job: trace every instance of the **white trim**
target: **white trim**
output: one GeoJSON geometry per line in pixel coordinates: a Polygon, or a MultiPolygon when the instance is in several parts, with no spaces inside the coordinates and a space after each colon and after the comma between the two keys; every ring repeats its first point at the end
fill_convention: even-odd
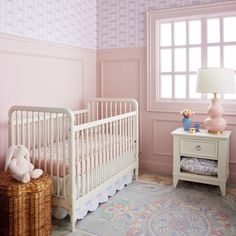
{"type": "MultiPolygon", "coordinates": [[[[189,100],[181,99],[176,99],[176,102],[170,99],[165,99],[165,101],[162,100],[161,102],[157,101],[157,97],[158,93],[157,88],[157,77],[156,64],[159,63],[155,52],[159,51],[158,50],[156,43],[158,39],[156,33],[156,20],[161,20],[159,21],[164,22],[168,19],[178,19],[178,20],[184,16],[196,18],[196,17],[206,15],[228,14],[231,13],[236,12],[236,1],[231,1],[223,3],[210,4],[198,6],[164,10],[154,11],[147,13],[147,111],[173,112],[177,112],[187,105],[188,107],[192,107],[195,111],[201,112],[205,112],[210,102],[208,99],[199,101],[198,99],[189,100]]],[[[227,101],[222,101],[225,110],[227,114],[235,114],[235,110],[233,107],[233,101],[227,101]]],[[[189,47],[188,41],[185,48],[189,47]]],[[[172,85],[172,86],[174,90],[174,86],[172,85]]]]}

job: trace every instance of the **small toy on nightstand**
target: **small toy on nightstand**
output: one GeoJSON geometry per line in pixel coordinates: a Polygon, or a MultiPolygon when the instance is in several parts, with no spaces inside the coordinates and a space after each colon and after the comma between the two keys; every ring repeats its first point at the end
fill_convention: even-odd
{"type": "Polygon", "coordinates": [[[199,124],[198,122],[194,124],[195,132],[200,132],[200,122],[199,124]]]}
{"type": "Polygon", "coordinates": [[[195,133],[196,131],[196,129],[194,128],[190,128],[189,131],[189,133],[195,133]]]}

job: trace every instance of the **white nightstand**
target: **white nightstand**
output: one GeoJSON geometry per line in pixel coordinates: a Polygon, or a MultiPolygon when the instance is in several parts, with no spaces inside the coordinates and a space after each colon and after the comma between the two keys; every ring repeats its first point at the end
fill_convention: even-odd
{"type": "Polygon", "coordinates": [[[171,133],[173,136],[173,184],[175,188],[179,180],[184,180],[215,185],[219,185],[222,195],[225,196],[226,192],[226,183],[229,173],[229,140],[231,132],[229,131],[225,131],[221,134],[210,134],[204,129],[200,129],[200,132],[192,133],[187,132],[182,129],[184,128],[178,128],[171,133]],[[180,166],[181,156],[188,157],[193,157],[214,160],[218,162],[218,176],[209,176],[194,174],[187,172],[181,171],[180,166]]]}

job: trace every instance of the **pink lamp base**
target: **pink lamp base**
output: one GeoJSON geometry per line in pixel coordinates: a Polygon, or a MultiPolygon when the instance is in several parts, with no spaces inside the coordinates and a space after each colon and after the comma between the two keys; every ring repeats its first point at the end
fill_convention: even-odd
{"type": "Polygon", "coordinates": [[[226,128],[227,124],[226,120],[222,118],[223,113],[223,109],[219,102],[218,98],[214,98],[211,100],[212,102],[208,109],[208,113],[209,117],[205,120],[204,124],[209,133],[217,134],[222,133],[225,128],[226,128]]]}

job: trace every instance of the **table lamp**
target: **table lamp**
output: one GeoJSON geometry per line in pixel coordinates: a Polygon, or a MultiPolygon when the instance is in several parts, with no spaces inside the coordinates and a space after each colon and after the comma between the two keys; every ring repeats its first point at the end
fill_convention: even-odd
{"type": "Polygon", "coordinates": [[[219,93],[235,93],[235,87],[234,70],[229,68],[202,68],[198,70],[197,87],[197,92],[206,93],[213,93],[215,96],[211,99],[212,103],[208,108],[208,113],[209,117],[205,120],[204,124],[209,133],[216,134],[222,133],[225,128],[227,124],[226,120],[222,118],[223,113],[223,109],[219,102],[217,95],[219,93]]]}

